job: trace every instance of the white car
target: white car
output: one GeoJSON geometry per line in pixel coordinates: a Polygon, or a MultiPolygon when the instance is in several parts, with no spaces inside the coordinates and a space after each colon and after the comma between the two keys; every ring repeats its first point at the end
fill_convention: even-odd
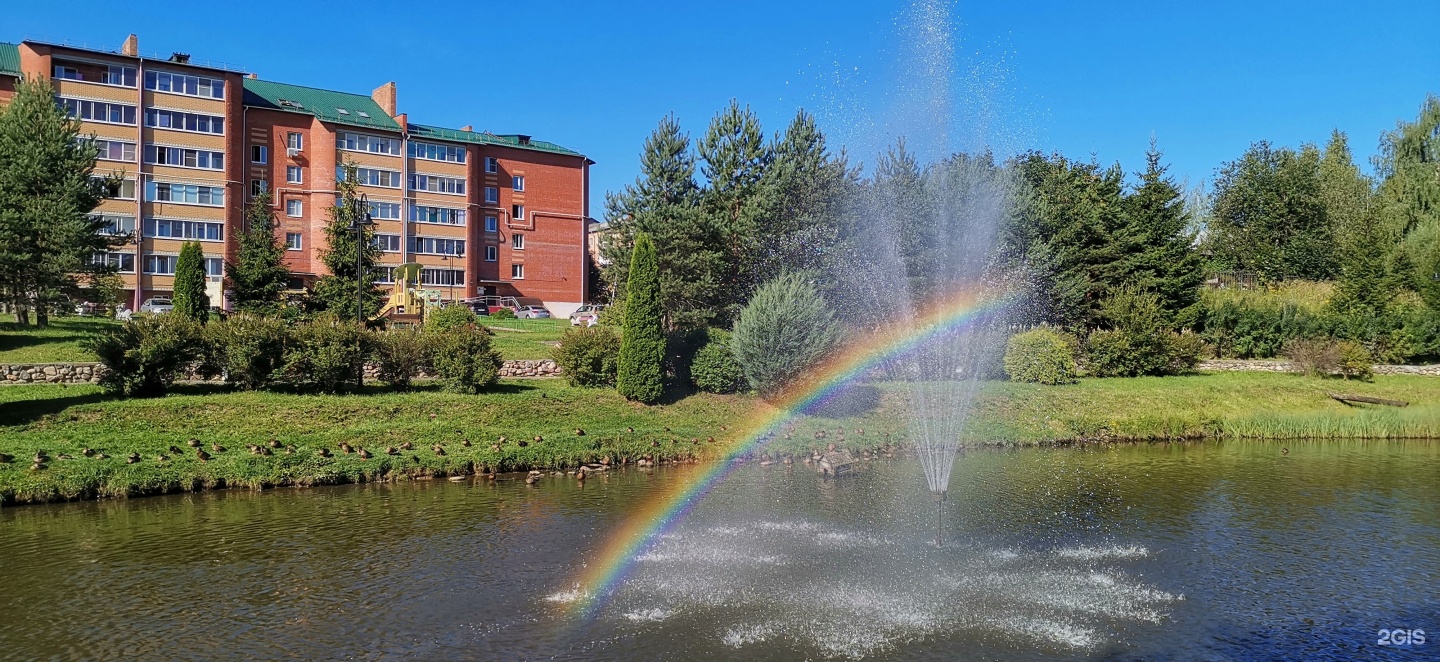
{"type": "Polygon", "coordinates": [[[174,308],[172,300],[164,297],[153,297],[143,301],[138,312],[156,314],[172,312],[174,308]]]}
{"type": "Polygon", "coordinates": [[[515,311],[517,317],[523,319],[547,319],[551,317],[550,311],[542,306],[522,306],[515,311]]]}
{"type": "Polygon", "coordinates": [[[600,305],[588,305],[583,305],[570,315],[569,319],[572,326],[584,326],[589,327],[597,324],[600,312],[604,307],[600,305]]]}

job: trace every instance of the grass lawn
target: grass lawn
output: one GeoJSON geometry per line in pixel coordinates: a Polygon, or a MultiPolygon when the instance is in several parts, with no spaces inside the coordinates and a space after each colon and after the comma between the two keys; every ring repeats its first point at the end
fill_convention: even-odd
{"type": "MultiPolygon", "coordinates": [[[[163,399],[114,401],[91,386],[21,386],[0,388],[0,452],[14,456],[14,462],[0,465],[0,504],[142,494],[223,486],[249,487],[349,482],[408,476],[563,467],[608,456],[619,462],[650,454],[663,459],[714,458],[748,437],[745,423],[770,406],[750,396],[691,395],[651,408],[626,402],[610,389],[573,389],[560,380],[509,380],[483,396],[444,393],[429,385],[408,394],[374,389],[358,395],[325,396],[284,393],[232,393],[213,386],[188,386],[163,399]],[[246,444],[263,445],[272,438],[296,447],[295,454],[252,455],[246,444]],[[341,442],[368,449],[375,456],[367,460],[337,450],[341,442]],[[185,441],[198,438],[213,458],[201,463],[185,441]],[[29,461],[38,449],[53,459],[34,472],[29,461]],[[414,448],[389,457],[383,448],[413,442],[414,448]],[[110,455],[105,459],[82,457],[85,447],[110,455]],[[125,461],[131,451],[142,455],[135,465],[125,461]],[[319,457],[320,448],[329,449],[335,457],[319,457]],[[497,452],[490,445],[507,436],[497,452]],[[442,443],[444,455],[430,449],[442,443]]],[[[1383,376],[1368,384],[1267,373],[1222,373],[1180,377],[1084,380],[1078,384],[1054,387],[994,382],[985,384],[973,410],[966,440],[1035,443],[1095,440],[1242,437],[1440,438],[1440,377],[1383,376]],[[1349,407],[1324,396],[1327,391],[1350,392],[1411,401],[1409,408],[1349,407]]],[[[857,387],[819,412],[793,420],[770,450],[799,452],[833,442],[854,448],[905,441],[909,390],[926,385],[884,383],[857,387]]]]}
{"type": "Polygon", "coordinates": [[[498,320],[482,317],[480,322],[493,331],[492,345],[506,360],[541,359],[551,359],[551,350],[555,347],[564,331],[570,328],[569,319],[536,319],[498,320]]]}
{"type": "Polygon", "coordinates": [[[69,317],[65,318],[52,318],[47,329],[37,329],[32,326],[22,327],[14,323],[0,323],[0,363],[86,362],[96,360],[92,354],[81,348],[81,341],[106,329],[115,327],[119,323],[111,319],[69,317]]]}

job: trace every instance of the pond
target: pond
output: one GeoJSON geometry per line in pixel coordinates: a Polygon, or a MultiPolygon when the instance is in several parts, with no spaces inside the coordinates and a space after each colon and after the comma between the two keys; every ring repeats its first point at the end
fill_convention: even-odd
{"type": "Polygon", "coordinates": [[[249,492],[235,491],[0,509],[0,659],[699,659],[1096,659],[1419,659],[1440,654],[1440,446],[1429,442],[1238,442],[964,451],[956,461],[945,516],[946,544],[934,545],[935,513],[917,462],[903,457],[866,463],[858,474],[825,481],[804,465],[738,466],[680,521],[641,554],[616,590],[587,610],[577,609],[575,583],[629,516],[705,467],[683,466],[609,472],[578,486],[572,478],[547,477],[530,487],[518,476],[249,492]],[[1426,644],[1380,646],[1378,630],[1420,628],[1431,634],[1426,644]]]}

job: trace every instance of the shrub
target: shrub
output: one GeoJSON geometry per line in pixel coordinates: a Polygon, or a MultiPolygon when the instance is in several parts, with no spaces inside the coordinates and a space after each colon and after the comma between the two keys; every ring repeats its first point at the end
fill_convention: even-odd
{"type": "Polygon", "coordinates": [[[438,377],[442,378],[450,390],[465,393],[477,393],[496,382],[503,362],[499,353],[491,348],[491,333],[476,323],[442,330],[427,330],[431,351],[431,363],[438,377]]]}
{"type": "Polygon", "coordinates": [[[614,331],[606,327],[597,326],[586,328],[573,328],[562,334],[559,346],[551,353],[571,386],[613,386],[616,380],[621,341],[614,331]]]}
{"type": "Polygon", "coordinates": [[[295,328],[292,335],[292,341],[286,352],[285,371],[288,378],[296,383],[307,384],[326,392],[334,392],[347,385],[356,384],[361,375],[366,357],[370,354],[368,345],[371,337],[360,325],[327,315],[295,328]]]}
{"type": "Polygon", "coordinates": [[[1006,351],[1003,359],[1005,371],[1013,381],[1055,385],[1073,382],[1076,370],[1071,343],[1063,334],[1049,327],[1042,327],[1010,337],[1006,344],[1006,351]]]}
{"type": "Polygon", "coordinates": [[[840,341],[840,331],[824,300],[808,281],[795,273],[779,277],[761,286],[741,311],[732,335],[731,348],[750,385],[763,394],[773,394],[828,353],[840,341]]]}
{"type": "Polygon", "coordinates": [[[429,359],[429,337],[419,331],[395,329],[373,335],[372,357],[377,365],[379,379],[394,387],[403,390],[408,388],[413,377],[426,366],[429,359]]]}
{"type": "Polygon", "coordinates": [[[1194,334],[1181,334],[1171,330],[1158,297],[1150,293],[1122,289],[1102,303],[1102,312],[1111,329],[1091,331],[1085,342],[1085,367],[1090,374],[1099,377],[1120,377],[1174,374],[1192,369],[1198,362],[1205,348],[1204,339],[1194,334]]]}
{"type": "Polygon", "coordinates": [[[649,404],[658,401],[663,392],[663,367],[666,345],[662,327],[658,258],[654,244],[648,234],[642,232],[636,234],[627,283],[624,321],[617,375],[617,389],[624,398],[649,404]]]}
{"type": "Polygon", "coordinates": [[[1347,379],[1353,378],[1368,382],[1372,377],[1372,357],[1369,351],[1359,343],[1347,340],[1338,342],[1338,368],[1341,375],[1347,379]]]}
{"type": "Polygon", "coordinates": [[[1167,370],[1169,374],[1178,374],[1193,371],[1207,351],[1204,340],[1197,334],[1187,331],[1177,333],[1171,333],[1167,336],[1168,346],[1168,366],[1167,370]]]}
{"type": "Polygon", "coordinates": [[[241,314],[237,314],[207,326],[204,331],[208,360],[204,371],[207,376],[223,373],[227,381],[247,390],[255,390],[265,387],[281,375],[284,367],[284,355],[289,339],[289,327],[279,318],[241,314]]]}
{"type": "Polygon", "coordinates": [[[512,320],[517,318],[514,311],[506,307],[502,307],[490,314],[489,317],[494,320],[512,320]]]}
{"type": "Polygon", "coordinates": [[[173,292],[173,314],[203,323],[208,319],[210,303],[206,290],[206,275],[202,248],[198,242],[190,241],[183,244],[175,265],[173,292]]]}
{"type": "Polygon", "coordinates": [[[734,393],[744,388],[746,384],[745,375],[734,355],[731,346],[731,333],[720,329],[709,329],[708,340],[695,354],[690,366],[691,381],[698,390],[713,393],[734,393]]]}
{"type": "Polygon", "coordinates": [[[463,305],[450,305],[442,308],[429,310],[425,318],[425,326],[426,330],[440,331],[479,323],[475,313],[463,305]]]}
{"type": "Polygon", "coordinates": [[[597,318],[597,325],[619,328],[623,328],[624,314],[625,309],[623,300],[619,300],[611,303],[603,308],[600,312],[597,318]]]}
{"type": "Polygon", "coordinates": [[[164,395],[168,388],[187,367],[203,357],[203,341],[199,323],[179,315],[141,315],[112,330],[88,340],[86,344],[106,368],[100,379],[101,385],[110,393],[132,397],[156,397],[164,395]]]}

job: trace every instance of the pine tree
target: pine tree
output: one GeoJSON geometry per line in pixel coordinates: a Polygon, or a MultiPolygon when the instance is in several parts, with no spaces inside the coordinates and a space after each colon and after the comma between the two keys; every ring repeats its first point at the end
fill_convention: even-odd
{"type": "Polygon", "coordinates": [[[200,243],[191,241],[184,243],[176,262],[173,295],[174,314],[203,324],[208,318],[210,302],[206,290],[206,274],[202,249],[200,243]]]}
{"type": "Polygon", "coordinates": [[[1124,199],[1127,223],[1123,232],[1129,236],[1127,241],[1119,242],[1128,246],[1132,252],[1125,258],[1123,283],[1135,289],[1156,294],[1163,308],[1172,315],[1196,303],[1204,276],[1201,257],[1194,247],[1194,240],[1182,192],[1166,174],[1167,167],[1161,163],[1162,154],[1152,140],[1147,156],[1146,170],[1139,174],[1140,185],[1124,199]]]}
{"type": "MultiPolygon", "coordinates": [[[[77,289],[79,279],[112,270],[92,263],[91,255],[117,245],[123,239],[102,234],[106,221],[90,212],[119,183],[117,178],[92,178],[98,152],[91,142],[79,139],[80,121],[68,117],[56,104],[53,88],[42,78],[22,78],[9,104],[0,108],[0,295],[18,310],[36,308],[38,325],[46,324],[45,303],[58,293],[77,289]]],[[[17,314],[18,322],[27,323],[26,317],[17,314]]]]}
{"type": "Polygon", "coordinates": [[[625,312],[617,376],[617,389],[625,398],[649,404],[658,401],[663,391],[663,361],[665,349],[665,340],[662,324],[659,265],[655,246],[648,235],[642,232],[636,236],[626,289],[625,312]]]}
{"type": "Polygon", "coordinates": [[[283,262],[285,247],[275,233],[271,194],[268,190],[255,197],[246,209],[246,226],[238,238],[238,250],[235,262],[226,262],[225,269],[234,308],[240,311],[263,314],[277,311],[289,279],[289,271],[283,262]]]}
{"type": "Polygon", "coordinates": [[[748,106],[743,108],[733,98],[729,105],[712,119],[706,134],[697,147],[707,185],[701,193],[701,208],[706,224],[717,233],[724,258],[724,269],[714,305],[728,320],[759,283],[755,280],[755,264],[760,246],[761,227],[767,220],[773,206],[772,190],[762,185],[772,155],[757,117],[748,106]]]}
{"type": "Polygon", "coordinates": [[[331,311],[345,320],[356,313],[358,295],[363,291],[363,313],[367,319],[380,311],[384,301],[383,292],[375,286],[380,251],[373,241],[374,226],[364,226],[358,245],[352,224],[363,220],[365,210],[359,208],[359,196],[355,164],[348,163],[343,166],[345,177],[337,184],[338,190],[336,205],[329,210],[330,220],[325,229],[327,245],[321,252],[321,258],[329,273],[317,281],[310,295],[310,308],[331,311]],[[356,270],[357,249],[360,253],[360,272],[356,270]]]}
{"type": "Polygon", "coordinates": [[[771,148],[772,160],[765,172],[764,185],[771,200],[764,232],[760,233],[753,271],[757,282],[766,282],[786,271],[811,271],[824,269],[840,240],[840,222],[846,201],[858,183],[859,174],[849,168],[845,154],[833,155],[829,152],[824,134],[818,129],[813,116],[801,110],[771,148]]]}

